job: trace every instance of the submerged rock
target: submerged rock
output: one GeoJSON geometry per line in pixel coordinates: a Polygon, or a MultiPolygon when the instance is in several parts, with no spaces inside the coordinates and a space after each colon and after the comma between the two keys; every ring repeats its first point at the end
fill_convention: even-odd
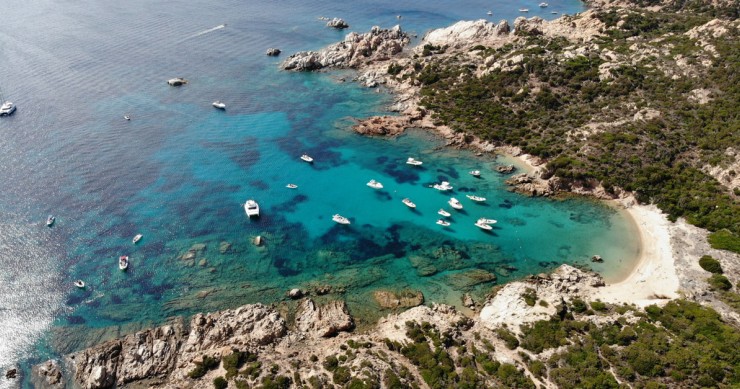
{"type": "Polygon", "coordinates": [[[220,243],[219,247],[219,251],[221,254],[225,254],[231,251],[232,245],[230,242],[224,241],[220,243]]]}
{"type": "Polygon", "coordinates": [[[383,308],[391,309],[394,308],[405,308],[414,307],[423,304],[424,300],[424,297],[421,291],[407,289],[397,293],[386,290],[377,290],[373,292],[373,296],[377,303],[383,308]]]}
{"type": "Polygon", "coordinates": [[[8,370],[5,375],[6,379],[15,379],[17,375],[17,370],[16,368],[12,368],[8,370]]]}
{"type": "Polygon", "coordinates": [[[451,285],[456,289],[461,290],[465,290],[479,284],[491,282],[495,282],[497,278],[495,274],[481,269],[474,269],[470,270],[451,274],[445,277],[447,283],[451,285]]]}

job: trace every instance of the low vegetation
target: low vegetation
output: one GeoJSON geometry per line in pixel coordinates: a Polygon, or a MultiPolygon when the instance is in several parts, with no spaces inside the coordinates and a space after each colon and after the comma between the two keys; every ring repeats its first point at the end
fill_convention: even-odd
{"type": "Polygon", "coordinates": [[[721,265],[718,260],[708,255],[703,255],[699,261],[699,265],[705,270],[712,273],[718,274],[722,274],[723,272],[721,265]]]}

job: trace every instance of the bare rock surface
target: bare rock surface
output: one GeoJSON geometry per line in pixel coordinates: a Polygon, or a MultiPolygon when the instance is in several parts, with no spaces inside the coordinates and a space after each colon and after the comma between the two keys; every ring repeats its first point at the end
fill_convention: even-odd
{"type": "Polygon", "coordinates": [[[424,302],[424,298],[422,292],[414,290],[408,289],[399,292],[395,292],[386,290],[377,290],[373,292],[373,296],[377,303],[383,308],[389,309],[414,307],[420,305],[424,302]]]}
{"type": "Polygon", "coordinates": [[[312,299],[305,299],[300,304],[297,310],[295,322],[297,330],[314,337],[329,337],[334,336],[343,331],[351,331],[354,327],[354,322],[344,301],[332,301],[322,306],[317,305],[312,299]]]}

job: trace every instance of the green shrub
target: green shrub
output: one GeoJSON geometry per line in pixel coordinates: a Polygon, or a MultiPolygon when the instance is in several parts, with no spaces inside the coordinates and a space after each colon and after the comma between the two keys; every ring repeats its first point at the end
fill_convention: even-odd
{"type": "Polygon", "coordinates": [[[235,383],[236,388],[239,389],[249,389],[249,384],[246,382],[248,381],[240,380],[236,380],[235,383]]]}
{"type": "Polygon", "coordinates": [[[196,363],[196,367],[188,373],[189,377],[194,379],[203,377],[209,370],[215,369],[219,365],[220,361],[219,359],[208,356],[204,356],[202,361],[196,363]]]}
{"type": "Polygon", "coordinates": [[[326,357],[323,363],[323,367],[328,371],[332,372],[336,370],[339,365],[339,361],[336,356],[332,355],[326,357]]]}
{"type": "Polygon", "coordinates": [[[383,381],[384,386],[389,389],[401,389],[405,387],[399,378],[392,369],[389,368],[385,370],[383,381]]]}
{"type": "Polygon", "coordinates": [[[574,312],[578,313],[582,313],[585,312],[588,308],[587,304],[582,300],[578,298],[575,298],[572,302],[571,308],[574,312]]]}
{"type": "Polygon", "coordinates": [[[519,345],[519,341],[513,333],[507,329],[503,328],[499,328],[496,332],[499,337],[505,342],[506,347],[512,350],[516,349],[519,345]]]}
{"type": "Polygon", "coordinates": [[[524,299],[526,304],[530,306],[534,306],[536,302],[537,298],[537,295],[535,290],[527,287],[522,295],[523,300],[524,299]]]}
{"type": "Polygon", "coordinates": [[[393,75],[397,75],[403,70],[403,66],[400,65],[395,63],[391,63],[393,64],[389,64],[387,71],[388,74],[393,75]]]}
{"type": "Polygon", "coordinates": [[[718,274],[713,274],[707,281],[712,289],[726,291],[731,289],[732,285],[730,281],[725,276],[718,274]]]}
{"type": "Polygon", "coordinates": [[[600,301],[595,301],[590,303],[591,308],[596,311],[603,312],[607,311],[608,309],[605,303],[604,303],[600,301]]]}
{"type": "Polygon", "coordinates": [[[278,375],[276,376],[267,376],[262,379],[262,385],[261,389],[289,389],[292,382],[290,378],[285,376],[278,375]]]}
{"type": "Polygon", "coordinates": [[[723,272],[720,262],[714,258],[708,255],[705,255],[700,258],[699,263],[702,268],[707,271],[713,273],[718,274],[722,274],[723,272]]]}
{"type": "Polygon", "coordinates": [[[333,373],[333,380],[335,384],[339,385],[343,385],[350,381],[351,375],[349,368],[346,366],[339,366],[333,373]]]}
{"type": "Polygon", "coordinates": [[[228,382],[224,377],[218,376],[220,377],[216,377],[213,381],[213,384],[215,389],[224,389],[228,387],[228,382]]]}
{"type": "Polygon", "coordinates": [[[736,253],[740,253],[740,236],[737,235],[726,229],[723,229],[718,231],[711,233],[708,238],[709,242],[713,248],[731,251],[736,253]]]}

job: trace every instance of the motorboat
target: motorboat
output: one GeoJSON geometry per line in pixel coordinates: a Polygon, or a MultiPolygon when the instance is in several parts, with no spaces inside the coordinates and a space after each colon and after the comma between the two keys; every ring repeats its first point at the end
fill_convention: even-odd
{"type": "Polygon", "coordinates": [[[348,225],[350,224],[350,220],[347,218],[338,214],[334,214],[332,218],[333,221],[340,224],[348,225]]]}
{"type": "Polygon", "coordinates": [[[135,244],[139,242],[143,237],[143,234],[136,234],[132,240],[132,243],[135,244]]]}
{"type": "Polygon", "coordinates": [[[373,179],[367,183],[367,187],[368,186],[375,189],[382,189],[383,187],[383,185],[379,182],[378,182],[373,179]]]}
{"type": "Polygon", "coordinates": [[[483,202],[487,200],[485,199],[487,198],[473,195],[466,195],[466,197],[473,201],[479,202],[483,202]]]}
{"type": "Polygon", "coordinates": [[[170,79],[166,82],[171,86],[180,86],[188,83],[189,82],[185,79],[180,77],[177,77],[175,78],[170,79]]]}
{"type": "Polygon", "coordinates": [[[450,217],[451,215],[451,214],[443,209],[440,209],[437,213],[442,216],[445,217],[450,217]]]}
{"type": "Polygon", "coordinates": [[[244,208],[246,213],[248,217],[250,217],[254,216],[259,217],[259,206],[257,202],[251,199],[250,199],[245,203],[244,208]]]}
{"type": "Polygon", "coordinates": [[[453,208],[458,210],[463,208],[463,206],[456,198],[452,197],[448,202],[449,205],[453,208]]]}
{"type": "Polygon", "coordinates": [[[124,271],[128,268],[129,262],[129,257],[124,255],[119,257],[119,263],[118,261],[119,269],[123,271],[124,271]]]}
{"type": "Polygon", "coordinates": [[[410,199],[406,198],[405,197],[402,201],[404,204],[410,208],[416,208],[416,204],[413,203],[410,199]]]}
{"type": "Polygon", "coordinates": [[[291,184],[287,184],[286,187],[290,189],[294,189],[298,187],[296,184],[295,184],[289,183],[291,184]]]}
{"type": "Polygon", "coordinates": [[[47,217],[46,224],[49,228],[50,227],[55,223],[55,217],[52,215],[50,215],[47,217]]]}
{"type": "Polygon", "coordinates": [[[525,13],[529,12],[529,9],[525,8],[521,8],[520,7],[519,12],[525,13]]]}
{"type": "Polygon", "coordinates": [[[222,102],[218,100],[212,103],[213,107],[217,108],[218,109],[224,110],[226,109],[226,105],[222,102]]]}
{"type": "Polygon", "coordinates": [[[306,154],[302,154],[304,155],[301,155],[300,159],[306,162],[311,163],[314,161],[312,157],[311,157],[306,154]]]}
{"type": "Polygon", "coordinates": [[[124,115],[123,118],[128,121],[132,120],[130,119],[132,118],[128,115],[124,115]]]}
{"type": "Polygon", "coordinates": [[[436,222],[436,224],[447,227],[448,225],[449,227],[451,223],[442,219],[438,219],[436,222]]]}
{"type": "Polygon", "coordinates": [[[453,185],[452,187],[449,182],[445,181],[443,181],[439,184],[434,184],[432,187],[435,189],[442,191],[447,191],[453,189],[453,185]]]}
{"type": "Polygon", "coordinates": [[[555,14],[554,15],[559,13],[556,11],[551,11],[551,14],[555,14]]]}
{"type": "Polygon", "coordinates": [[[8,101],[5,101],[0,107],[0,116],[3,116],[10,115],[16,110],[16,106],[12,102],[8,101]]]}
{"type": "Polygon", "coordinates": [[[492,227],[488,224],[482,223],[479,221],[478,220],[475,224],[475,226],[487,231],[492,230],[492,227]]]}
{"type": "Polygon", "coordinates": [[[407,164],[415,166],[420,166],[424,163],[421,161],[413,159],[415,158],[409,157],[406,162],[406,164],[407,164]]]}
{"type": "Polygon", "coordinates": [[[486,224],[496,224],[497,222],[497,220],[493,219],[481,218],[477,220],[477,223],[486,224]]]}
{"type": "Polygon", "coordinates": [[[80,280],[76,280],[75,282],[74,280],[74,285],[78,288],[83,289],[81,288],[85,288],[85,284],[84,281],[80,280]]]}
{"type": "Polygon", "coordinates": [[[549,3],[543,2],[539,4],[539,7],[544,8],[546,8],[550,5],[548,4],[549,3]]]}
{"type": "Polygon", "coordinates": [[[487,14],[488,15],[490,16],[493,15],[492,11],[488,11],[487,14]]]}
{"type": "Polygon", "coordinates": [[[473,170],[469,172],[469,174],[475,177],[479,177],[481,176],[481,172],[478,170],[473,170]]]}

